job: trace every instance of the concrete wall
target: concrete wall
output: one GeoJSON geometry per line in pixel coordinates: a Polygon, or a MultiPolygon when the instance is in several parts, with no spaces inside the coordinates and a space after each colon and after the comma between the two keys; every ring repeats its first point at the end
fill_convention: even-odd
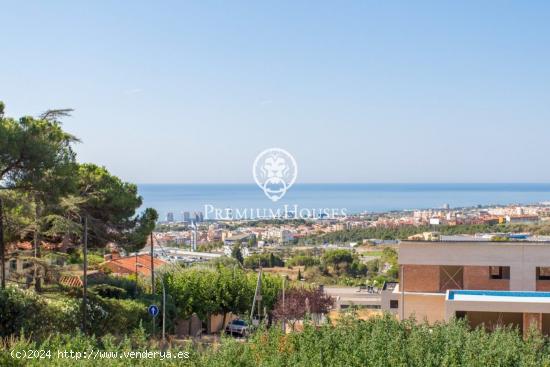
{"type": "Polygon", "coordinates": [[[518,290],[531,291],[536,290],[536,267],[550,265],[550,244],[546,243],[520,242],[434,242],[412,241],[401,241],[399,251],[399,263],[407,265],[450,265],[473,266],[510,266],[510,277],[509,286],[510,290],[518,290]]]}
{"type": "Polygon", "coordinates": [[[392,314],[397,315],[399,314],[399,309],[401,302],[401,295],[398,291],[398,288],[397,291],[393,291],[385,290],[387,291],[382,291],[380,295],[381,297],[381,309],[392,314]],[[390,303],[393,299],[394,300],[398,302],[398,308],[390,308],[390,303]]]}
{"type": "Polygon", "coordinates": [[[199,332],[202,328],[202,322],[195,313],[188,319],[180,319],[176,320],[176,328],[175,326],[176,336],[179,338],[187,337],[188,336],[193,336],[191,337],[197,336],[199,332]]]}
{"type": "Polygon", "coordinates": [[[223,332],[228,323],[238,317],[231,313],[227,313],[225,323],[223,323],[223,314],[219,314],[213,315],[210,318],[208,323],[207,324],[207,332],[210,333],[217,333],[221,331],[223,332]]]}
{"type": "Polygon", "coordinates": [[[412,316],[419,322],[427,321],[429,323],[434,323],[438,321],[445,321],[445,294],[428,294],[416,293],[418,294],[405,293],[404,297],[404,301],[400,302],[398,317],[401,318],[401,308],[404,304],[404,319],[408,318],[412,316]]]}

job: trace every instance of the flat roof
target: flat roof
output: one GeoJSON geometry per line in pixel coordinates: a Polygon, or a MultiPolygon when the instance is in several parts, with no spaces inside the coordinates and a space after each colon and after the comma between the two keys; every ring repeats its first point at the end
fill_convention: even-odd
{"type": "Polygon", "coordinates": [[[532,246],[541,245],[550,245],[550,240],[531,241],[527,240],[513,240],[501,241],[479,240],[431,240],[401,240],[400,243],[413,244],[438,244],[442,245],[463,244],[474,244],[479,246],[492,245],[534,245],[532,246]]]}
{"type": "Polygon", "coordinates": [[[550,292],[522,291],[501,291],[479,290],[449,290],[446,299],[448,300],[463,301],[496,302],[543,303],[550,303],[550,292]]]}

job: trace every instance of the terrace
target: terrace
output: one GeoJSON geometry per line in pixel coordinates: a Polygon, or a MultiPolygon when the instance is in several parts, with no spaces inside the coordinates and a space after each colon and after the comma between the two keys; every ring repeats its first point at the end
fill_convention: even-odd
{"type": "Polygon", "coordinates": [[[482,325],[487,329],[491,329],[497,326],[512,325],[519,327],[525,334],[532,326],[548,336],[550,332],[550,292],[520,291],[462,290],[448,290],[445,299],[446,318],[456,317],[461,318],[466,317],[473,328],[482,325]]]}

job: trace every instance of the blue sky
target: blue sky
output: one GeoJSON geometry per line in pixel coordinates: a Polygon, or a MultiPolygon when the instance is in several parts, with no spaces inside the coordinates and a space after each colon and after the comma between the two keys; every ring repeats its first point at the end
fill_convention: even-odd
{"type": "Polygon", "coordinates": [[[37,114],[49,108],[73,107],[75,114],[64,126],[84,141],[77,148],[80,160],[100,163],[125,179],[141,183],[252,182],[251,166],[256,154],[268,147],[281,147],[293,153],[300,167],[298,182],[549,182],[550,143],[550,1],[356,1],[338,2],[306,1],[216,2],[142,1],[9,1],[2,4],[0,76],[0,100],[5,100],[8,115],[37,114]]]}

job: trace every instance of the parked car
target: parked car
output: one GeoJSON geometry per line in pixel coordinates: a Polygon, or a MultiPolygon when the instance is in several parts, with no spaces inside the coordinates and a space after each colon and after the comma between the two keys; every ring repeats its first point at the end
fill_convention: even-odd
{"type": "Polygon", "coordinates": [[[225,332],[234,336],[238,336],[243,337],[247,335],[249,331],[249,327],[247,323],[243,320],[239,319],[235,319],[235,320],[230,321],[225,328],[225,332]]]}

